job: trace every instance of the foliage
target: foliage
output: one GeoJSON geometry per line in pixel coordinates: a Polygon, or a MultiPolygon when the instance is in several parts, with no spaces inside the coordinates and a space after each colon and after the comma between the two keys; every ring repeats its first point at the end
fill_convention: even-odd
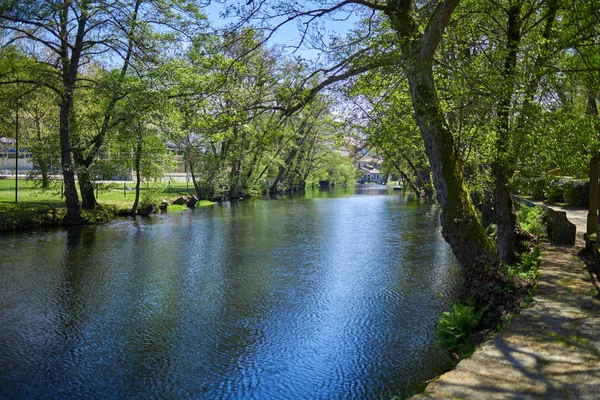
{"type": "MultiPolygon", "coordinates": [[[[348,93],[352,103],[352,112],[347,115],[348,123],[360,128],[364,133],[355,135],[354,141],[364,145],[366,149],[383,156],[385,169],[399,174],[405,182],[417,196],[431,198],[433,194],[433,187],[430,176],[431,170],[413,113],[412,107],[408,93],[408,85],[404,80],[398,81],[390,71],[372,71],[358,78],[352,85],[348,93]],[[361,140],[363,134],[365,139],[361,140]]],[[[365,149],[356,148],[357,153],[365,149]]]]}
{"type": "Polygon", "coordinates": [[[585,207],[588,205],[589,197],[589,180],[567,180],[563,182],[563,196],[564,200],[568,205],[575,206],[580,206],[585,207]]]}
{"type": "Polygon", "coordinates": [[[535,281],[537,275],[540,258],[540,250],[539,245],[535,245],[532,251],[521,255],[521,261],[512,266],[505,265],[503,271],[506,276],[511,280],[516,277],[532,282],[535,281]]]}
{"type": "Polygon", "coordinates": [[[99,224],[109,222],[117,213],[117,207],[110,205],[104,205],[98,207],[93,210],[86,210],[82,211],[82,216],[87,224],[99,224]]]}
{"type": "Polygon", "coordinates": [[[161,200],[161,196],[158,185],[152,185],[148,184],[145,190],[142,192],[139,207],[139,209],[143,209],[149,207],[153,207],[157,205],[161,200]]]}
{"type": "Polygon", "coordinates": [[[546,200],[551,202],[564,203],[573,206],[579,206],[583,207],[587,206],[589,197],[589,179],[577,179],[547,175],[532,177],[527,177],[519,174],[512,179],[511,186],[512,190],[519,194],[531,196],[534,200],[546,200]]]}
{"type": "Polygon", "coordinates": [[[317,185],[321,181],[325,181],[334,186],[340,185],[341,186],[353,185],[356,181],[356,171],[352,162],[350,159],[336,152],[329,152],[321,157],[314,170],[310,174],[307,180],[307,184],[313,186],[317,185]]]}
{"type": "Polygon", "coordinates": [[[521,228],[528,232],[537,237],[543,236],[546,232],[546,228],[544,222],[544,212],[542,208],[538,207],[529,207],[522,205],[517,209],[517,218],[521,228]]]}
{"type": "Polygon", "coordinates": [[[541,176],[526,176],[519,173],[514,176],[511,181],[511,191],[520,195],[531,196],[535,200],[542,200],[545,198],[546,192],[552,178],[551,176],[545,174],[541,176]]]}
{"type": "Polygon", "coordinates": [[[467,303],[454,303],[452,306],[452,311],[442,313],[439,319],[436,332],[438,337],[436,344],[441,349],[456,353],[460,357],[467,357],[471,355],[475,349],[475,345],[473,339],[473,334],[478,325],[485,310],[477,311],[471,298],[467,303]]]}

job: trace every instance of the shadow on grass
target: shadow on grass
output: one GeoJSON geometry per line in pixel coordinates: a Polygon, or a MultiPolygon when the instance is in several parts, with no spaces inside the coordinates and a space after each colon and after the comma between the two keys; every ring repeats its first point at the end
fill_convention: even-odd
{"type": "Polygon", "coordinates": [[[29,201],[25,202],[17,203],[0,202],[0,231],[9,231],[38,229],[46,227],[54,227],[60,225],[61,221],[65,214],[66,210],[63,202],[57,201],[29,201]]]}

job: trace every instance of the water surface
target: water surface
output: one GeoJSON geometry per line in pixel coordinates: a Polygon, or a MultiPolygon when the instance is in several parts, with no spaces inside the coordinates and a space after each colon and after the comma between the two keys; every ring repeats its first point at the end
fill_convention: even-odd
{"type": "Polygon", "coordinates": [[[306,196],[232,203],[141,219],[116,221],[106,226],[2,237],[0,269],[0,398],[197,398],[316,399],[385,398],[401,393],[408,383],[432,377],[450,362],[445,354],[434,348],[436,317],[447,309],[457,285],[456,262],[440,234],[438,208],[377,187],[332,192],[310,192],[306,196]]]}

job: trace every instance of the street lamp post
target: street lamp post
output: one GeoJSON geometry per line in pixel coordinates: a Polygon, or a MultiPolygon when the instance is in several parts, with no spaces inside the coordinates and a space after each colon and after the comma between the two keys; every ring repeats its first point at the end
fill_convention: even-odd
{"type": "Polygon", "coordinates": [[[17,81],[16,85],[17,93],[16,104],[15,111],[16,109],[15,126],[15,153],[16,151],[15,158],[15,203],[19,202],[18,201],[18,174],[19,152],[19,86],[17,81]]]}

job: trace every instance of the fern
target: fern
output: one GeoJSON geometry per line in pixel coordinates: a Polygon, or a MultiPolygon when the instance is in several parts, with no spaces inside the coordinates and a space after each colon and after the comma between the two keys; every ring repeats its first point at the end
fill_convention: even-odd
{"type": "Polygon", "coordinates": [[[474,351],[475,347],[473,340],[473,332],[480,322],[482,315],[485,310],[477,311],[471,301],[465,304],[461,303],[454,303],[452,306],[452,311],[442,313],[438,322],[437,331],[438,341],[437,339],[436,346],[442,349],[455,353],[461,357],[467,357],[474,351]]]}

